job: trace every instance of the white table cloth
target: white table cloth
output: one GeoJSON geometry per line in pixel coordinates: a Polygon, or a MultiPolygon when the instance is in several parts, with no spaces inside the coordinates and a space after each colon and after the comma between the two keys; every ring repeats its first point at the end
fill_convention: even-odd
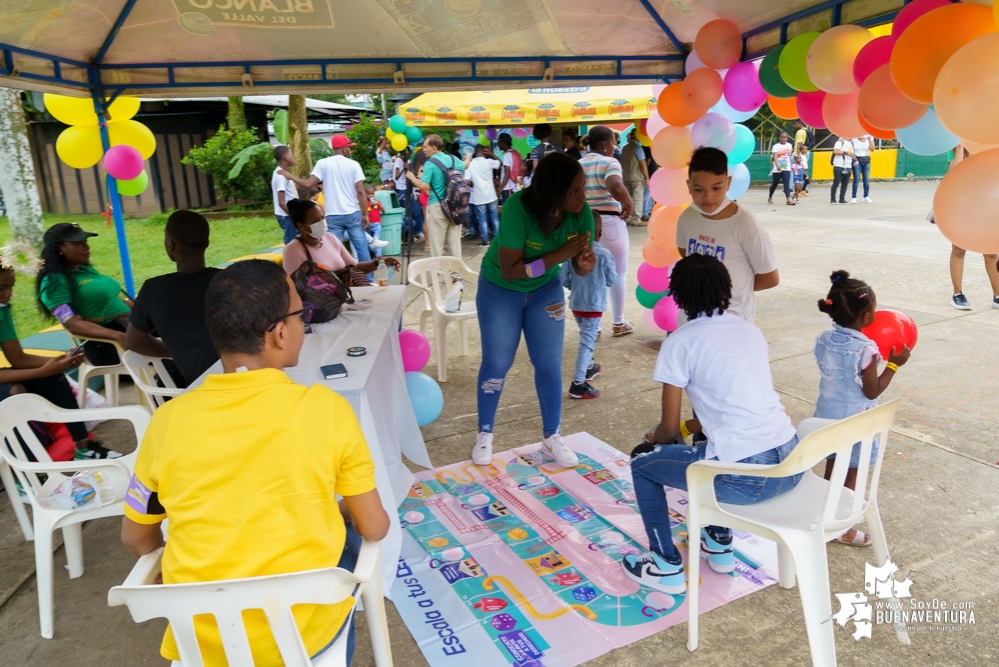
{"type": "MultiPolygon", "coordinates": [[[[381,544],[383,588],[387,596],[395,578],[396,568],[401,549],[402,533],[398,518],[398,509],[414,481],[414,476],[402,462],[403,455],[416,464],[429,468],[433,467],[407,393],[398,336],[406,292],[405,286],[391,286],[386,289],[375,287],[351,288],[357,303],[345,306],[338,317],[330,322],[312,325],[313,333],[306,335],[298,365],[285,371],[292,380],[306,386],[322,383],[349,401],[360,423],[374,461],[377,487],[384,507],[391,520],[389,533],[381,544]],[[347,368],[348,377],[331,380],[324,379],[319,367],[340,362],[347,368]],[[347,348],[366,347],[367,355],[359,357],[348,357],[347,348]]],[[[204,374],[222,372],[220,361],[204,374]]]]}

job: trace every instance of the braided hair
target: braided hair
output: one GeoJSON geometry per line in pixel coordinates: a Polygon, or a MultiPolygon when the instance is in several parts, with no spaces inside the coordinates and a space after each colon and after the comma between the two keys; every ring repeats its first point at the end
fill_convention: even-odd
{"type": "Polygon", "coordinates": [[[818,307],[821,312],[829,314],[832,320],[837,324],[844,327],[848,327],[853,324],[872,308],[875,301],[875,295],[873,289],[863,281],[854,278],[850,278],[849,273],[843,270],[833,271],[830,277],[832,286],[826,298],[818,300],[818,307]]]}
{"type": "Polygon", "coordinates": [[[670,291],[677,305],[686,313],[688,320],[692,320],[702,314],[706,314],[710,317],[717,311],[723,312],[729,308],[732,290],[731,278],[724,264],[714,257],[698,254],[692,254],[678,261],[674,267],[670,279],[670,291]]]}

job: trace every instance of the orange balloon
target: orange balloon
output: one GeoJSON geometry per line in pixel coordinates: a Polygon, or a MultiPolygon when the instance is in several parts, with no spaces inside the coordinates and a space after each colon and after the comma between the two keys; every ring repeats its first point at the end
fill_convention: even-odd
{"type": "Polygon", "coordinates": [[[789,98],[776,98],[772,96],[768,96],[768,105],[772,112],[779,118],[786,120],[793,120],[798,118],[797,105],[797,96],[789,98]]]}
{"type": "Polygon", "coordinates": [[[892,140],[896,139],[895,131],[889,130],[883,130],[870,125],[858,111],[858,119],[862,127],[865,129],[866,133],[878,139],[887,140],[892,140]]]}
{"type": "Polygon", "coordinates": [[[864,82],[859,91],[858,107],[865,121],[877,128],[892,130],[908,127],[920,119],[926,112],[928,106],[913,101],[901,94],[893,82],[889,65],[883,65],[874,71],[864,82]]]}
{"type": "Polygon", "coordinates": [[[977,38],[997,30],[991,8],[977,4],[962,2],[935,9],[918,18],[902,32],[895,44],[890,59],[891,77],[900,92],[913,101],[928,105],[933,103],[933,89],[936,78],[946,62],[959,48],[977,38]]]}
{"type": "Polygon", "coordinates": [[[994,214],[999,208],[999,185],[995,177],[999,170],[999,150],[987,150],[967,158],[952,166],[940,183],[934,196],[933,207],[934,218],[940,231],[956,246],[975,253],[990,254],[999,253],[999,217],[994,214]]]}
{"type": "Polygon", "coordinates": [[[684,169],[688,164],[694,149],[691,139],[691,133],[689,128],[682,126],[671,126],[664,128],[658,132],[652,142],[652,154],[657,164],[668,169],[684,169]]]}
{"type": "Polygon", "coordinates": [[[822,109],[823,117],[830,132],[838,136],[846,138],[856,138],[867,134],[860,122],[857,103],[859,91],[845,94],[827,94],[823,100],[822,109]]]}
{"type": "Polygon", "coordinates": [[[723,80],[717,71],[707,67],[696,69],[685,77],[682,90],[684,102],[692,109],[706,111],[719,102],[723,93],[723,80]]]}
{"type": "Polygon", "coordinates": [[[651,215],[648,225],[649,238],[658,246],[665,249],[676,248],[676,235],[677,223],[679,216],[684,209],[681,205],[663,208],[651,215]]]}
{"type": "Polygon", "coordinates": [[[680,258],[674,239],[673,248],[664,248],[656,245],[650,237],[644,242],[642,252],[644,260],[653,267],[660,268],[664,268],[669,266],[680,258]]]}
{"type": "Polygon", "coordinates": [[[974,154],[980,153],[984,151],[999,148],[999,144],[980,144],[972,141],[964,140],[962,143],[969,153],[974,154]]]}
{"type": "Polygon", "coordinates": [[[706,65],[710,68],[719,69],[726,69],[738,62],[743,50],[743,42],[740,30],[733,22],[725,19],[717,19],[704,24],[697,33],[694,45],[697,56],[706,65]]]}
{"type": "Polygon", "coordinates": [[[978,143],[994,144],[999,142],[999,128],[994,115],[999,105],[999,73],[996,66],[999,61],[999,33],[993,33],[982,37],[962,47],[949,59],[941,70],[934,87],[934,109],[942,125],[951,132],[962,138],[978,143]]]}
{"type": "Polygon", "coordinates": [[[673,126],[685,126],[690,125],[703,115],[705,111],[692,109],[684,101],[683,90],[683,83],[678,81],[670,84],[664,89],[658,98],[657,105],[659,114],[664,121],[673,126]]]}

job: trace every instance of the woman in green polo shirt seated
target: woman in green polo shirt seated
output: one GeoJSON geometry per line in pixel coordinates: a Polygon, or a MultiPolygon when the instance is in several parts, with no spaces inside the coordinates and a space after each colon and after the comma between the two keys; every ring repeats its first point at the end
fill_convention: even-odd
{"type": "MultiPolygon", "coordinates": [[[[78,366],[84,361],[82,351],[72,356],[67,354],[56,357],[45,357],[25,353],[20,344],[9,305],[15,281],[15,273],[11,268],[0,266],[0,348],[10,367],[0,368],[0,400],[22,393],[38,394],[60,408],[75,409],[79,406],[64,373],[78,366]]],[[[120,458],[122,454],[104,448],[99,441],[91,440],[84,423],[77,422],[65,424],[76,445],[76,459],[120,458]]]]}
{"type": "MultiPolygon", "coordinates": [[[[112,340],[125,349],[125,332],[133,303],[126,295],[122,299],[123,290],[115,279],[103,275],[90,265],[90,251],[87,239],[98,235],[84,230],[74,223],[59,223],[49,228],[44,235],[44,246],[41,257],[44,263],[37,276],[36,287],[39,306],[44,313],[58,319],[70,333],[82,336],[112,340]]],[[[115,365],[120,363],[116,348],[113,344],[89,341],[84,344],[84,352],[88,361],[95,366],[115,365]]]]}
{"type": "Polygon", "coordinates": [[[541,411],[543,430],[543,448],[560,466],[570,467],[578,464],[578,458],[562,441],[559,434],[562,398],[562,356],[566,310],[565,298],[560,279],[560,265],[570,259],[577,275],[586,275],[595,267],[596,259],[590,247],[594,217],[586,202],[584,173],[578,161],[560,153],[552,153],[539,162],[530,187],[514,194],[504,204],[499,232],[483,259],[476,298],[477,311],[482,343],[482,359],[478,379],[478,436],[471,458],[478,466],[491,463],[494,420],[506,375],[513,363],[523,333],[535,374],[535,384],[541,411]]]}

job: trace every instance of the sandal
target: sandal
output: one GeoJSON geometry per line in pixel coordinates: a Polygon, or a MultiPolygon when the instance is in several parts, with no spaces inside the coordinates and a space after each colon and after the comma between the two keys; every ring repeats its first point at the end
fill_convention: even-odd
{"type": "Polygon", "coordinates": [[[614,324],[612,330],[612,334],[614,337],[618,337],[626,335],[632,333],[634,330],[634,326],[629,322],[626,321],[620,324],[614,324]]]}
{"type": "Polygon", "coordinates": [[[833,541],[850,546],[857,547],[868,547],[872,546],[872,541],[869,535],[859,530],[855,530],[855,534],[852,540],[844,540],[842,535],[834,539],[833,541]]]}

